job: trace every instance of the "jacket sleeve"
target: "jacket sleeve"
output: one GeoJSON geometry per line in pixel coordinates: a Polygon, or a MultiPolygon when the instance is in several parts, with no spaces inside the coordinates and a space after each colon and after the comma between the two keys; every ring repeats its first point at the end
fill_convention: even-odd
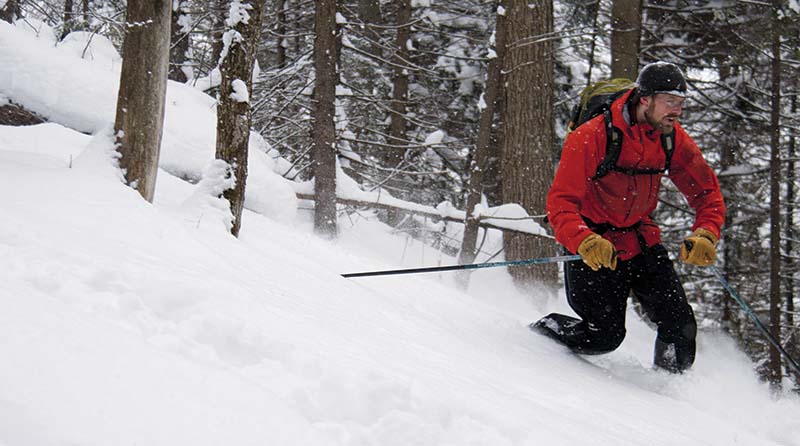
{"type": "Polygon", "coordinates": [[[590,182],[598,165],[597,148],[597,130],[580,128],[568,135],[564,145],[559,165],[547,197],[546,207],[548,219],[554,230],[556,240],[571,252],[576,253],[579,245],[592,232],[583,220],[579,212],[590,182]]]}
{"type": "Polygon", "coordinates": [[[703,228],[712,232],[719,238],[721,234],[721,229],[724,223],[726,210],[717,177],[705,160],[696,144],[682,128],[676,126],[676,147],[670,167],[669,177],[687,199],[689,204],[696,212],[695,222],[691,230],[703,228]]]}

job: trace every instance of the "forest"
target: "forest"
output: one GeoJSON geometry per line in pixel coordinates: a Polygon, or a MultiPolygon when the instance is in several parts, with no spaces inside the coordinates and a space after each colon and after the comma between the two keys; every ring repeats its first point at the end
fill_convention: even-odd
{"type": "MultiPolygon", "coordinates": [[[[224,193],[233,214],[232,234],[238,234],[246,187],[249,132],[256,132],[291,165],[282,176],[297,182],[313,180],[313,192],[302,196],[304,205],[314,208],[315,230],[322,237],[335,238],[341,216],[370,210],[383,222],[467,263],[547,257],[562,254],[544,220],[544,202],[558,162],[570,112],[584,86],[605,78],[636,79],[639,69],[652,61],[672,61],[685,71],[690,91],[680,122],[700,147],[719,178],[728,211],[716,265],[793,358],[800,357],[799,295],[796,222],[800,75],[800,4],[795,0],[647,0],[360,0],[346,1],[324,0],[0,0],[0,21],[46,23],[59,32],[59,39],[100,35],[112,42],[124,59],[115,126],[120,161],[128,183],[152,202],[167,81],[189,84],[217,98],[217,158],[230,186],[224,193]],[[486,245],[486,209],[509,204],[521,205],[527,219],[551,234],[504,228],[502,246],[486,245]],[[395,197],[397,205],[360,200],[342,194],[341,179],[355,182],[360,190],[395,197]],[[462,210],[463,219],[440,225],[409,205],[462,210]]],[[[761,377],[778,387],[789,378],[799,390],[800,381],[710,271],[675,262],[701,325],[721,327],[738,341],[756,364],[761,377]]],[[[693,210],[666,177],[654,220],[660,224],[665,247],[674,254],[693,224],[693,210]]],[[[558,266],[510,267],[509,271],[519,287],[558,286],[558,266]]],[[[26,125],[44,120],[20,105],[0,103],[0,125],[26,125]]],[[[201,179],[176,173],[194,184],[201,179]]]]}

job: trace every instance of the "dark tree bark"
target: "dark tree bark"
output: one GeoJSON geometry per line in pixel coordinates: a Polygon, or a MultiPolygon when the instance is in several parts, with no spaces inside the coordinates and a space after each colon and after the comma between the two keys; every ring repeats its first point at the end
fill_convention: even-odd
{"type": "Polygon", "coordinates": [[[185,65],[189,58],[190,44],[190,35],[188,31],[183,29],[182,22],[188,17],[187,4],[183,1],[174,1],[173,5],[171,25],[170,58],[169,79],[178,82],[185,83],[188,79],[184,69],[185,65]]]}
{"type": "MultiPolygon", "coordinates": [[[[781,81],[781,27],[776,17],[773,21],[772,38],[772,66],[771,127],[770,186],[770,332],[779,343],[781,336],[781,314],[780,310],[781,298],[781,240],[781,219],[780,215],[781,207],[780,191],[781,185],[780,121],[781,81]]],[[[770,345],[769,362],[769,381],[775,387],[779,387],[782,378],[781,359],[780,353],[775,347],[770,345]]],[[[776,12],[780,7],[780,0],[776,0],[776,12]]]]}
{"type": "MultiPolygon", "coordinates": [[[[796,262],[791,254],[793,252],[795,232],[794,227],[794,219],[796,192],[796,165],[795,160],[796,152],[796,130],[792,130],[788,145],[787,185],[786,200],[787,204],[786,217],[786,252],[788,256],[786,267],[787,273],[785,313],[786,317],[786,327],[790,327],[786,337],[786,350],[791,354],[796,354],[797,330],[795,324],[794,285],[796,262]]],[[[798,109],[797,104],[797,95],[791,97],[791,116],[797,116],[798,109]]],[[[800,376],[796,376],[796,382],[800,385],[800,376]]],[[[796,77],[793,84],[798,85],[798,81],[796,77]]]]}
{"type": "Polygon", "coordinates": [[[588,67],[586,75],[587,86],[591,85],[592,81],[592,74],[595,63],[595,55],[597,51],[597,43],[599,36],[602,31],[598,26],[598,21],[600,13],[600,1],[599,0],[591,7],[592,21],[592,31],[588,67]]]}
{"type": "Polygon", "coordinates": [[[216,3],[216,7],[212,8],[215,14],[214,25],[212,35],[212,58],[211,58],[213,66],[217,66],[220,62],[220,58],[223,47],[222,36],[226,28],[225,23],[226,16],[228,11],[228,6],[231,0],[211,0],[216,3]]]}
{"type": "Polygon", "coordinates": [[[613,0],[612,7],[611,57],[611,73],[614,78],[620,77],[635,80],[638,75],[640,45],[642,22],[642,0],[613,0]]]}
{"type": "MultiPolygon", "coordinates": [[[[720,157],[720,169],[724,172],[737,164],[737,154],[741,152],[738,139],[733,131],[726,130],[736,128],[737,122],[736,118],[726,117],[723,127],[726,131],[722,131],[719,139],[720,157]]],[[[728,209],[726,213],[724,226],[727,232],[732,229],[735,215],[733,201],[736,194],[735,189],[738,179],[730,176],[722,176],[719,181],[728,209]]],[[[728,279],[738,267],[735,245],[735,237],[730,237],[726,235],[722,253],[724,262],[723,269],[725,278],[728,279]]],[[[732,302],[723,292],[720,303],[720,317],[723,328],[730,333],[738,333],[738,326],[734,326],[738,321],[733,317],[732,302]]],[[[725,65],[721,65],[719,71],[720,83],[727,83],[732,76],[731,70],[725,65]]]]}
{"type": "Polygon", "coordinates": [[[315,30],[314,63],[316,78],[314,93],[313,122],[312,126],[315,205],[315,232],[327,238],[335,238],[337,234],[336,193],[336,149],[334,116],[335,112],[335,90],[338,78],[336,63],[337,58],[336,51],[337,46],[336,31],[336,0],[317,0],[315,12],[315,30]]]}
{"type": "MultiPolygon", "coordinates": [[[[496,117],[497,121],[490,138],[490,156],[487,161],[488,165],[484,174],[484,193],[490,206],[502,204],[502,180],[503,176],[502,169],[502,162],[504,150],[504,130],[505,126],[504,121],[506,113],[505,93],[500,91],[496,103],[496,117]]],[[[506,34],[506,52],[507,50],[508,41],[506,34]]]]}
{"type": "Polygon", "coordinates": [[[163,123],[168,63],[171,0],[129,0],[126,21],[126,33],[122,49],[123,59],[114,130],[117,148],[121,156],[119,162],[128,185],[134,188],[148,201],[152,202],[154,195],[163,123]]]}
{"type": "Polygon", "coordinates": [[[373,25],[379,25],[383,23],[381,12],[380,4],[379,0],[358,0],[358,15],[365,27],[364,32],[367,38],[370,39],[370,52],[377,57],[381,57],[382,49],[379,43],[380,39],[380,30],[373,25]]]}
{"type": "Polygon", "coordinates": [[[87,29],[89,28],[90,18],[90,0],[82,0],[82,5],[83,25],[82,23],[83,29],[87,29]]]}
{"type": "Polygon", "coordinates": [[[0,9],[0,19],[9,23],[14,23],[17,19],[21,17],[21,0],[7,0],[6,4],[0,9]]]}
{"type": "Polygon", "coordinates": [[[360,20],[369,28],[369,24],[378,24],[382,23],[380,4],[379,0],[358,0],[358,15],[360,20]]]}
{"type": "Polygon", "coordinates": [[[231,12],[244,18],[230,18],[236,22],[224,32],[231,36],[230,45],[222,51],[220,66],[221,79],[217,112],[216,158],[227,162],[235,181],[234,187],[225,191],[222,196],[229,201],[233,218],[232,234],[238,237],[241,226],[242,211],[244,202],[248,163],[248,145],[250,133],[251,115],[250,92],[252,92],[252,77],[254,63],[259,41],[263,0],[244,0],[240,2],[232,2],[231,12]]]}
{"type": "MultiPolygon", "coordinates": [[[[550,36],[553,31],[553,9],[552,0],[510,0],[507,15],[507,50],[504,63],[506,76],[503,162],[502,193],[504,203],[518,203],[531,215],[544,215],[547,192],[554,175],[553,150],[555,139],[553,120],[554,74],[554,57],[552,40],[540,36],[550,36]]],[[[556,253],[557,249],[553,241],[545,238],[507,234],[504,238],[504,246],[507,260],[514,260],[550,256],[556,253]]],[[[557,279],[556,264],[509,268],[515,283],[521,286],[529,286],[539,282],[555,286],[557,279]]]]}
{"type": "MultiPolygon", "coordinates": [[[[479,225],[479,220],[473,216],[475,206],[479,204],[482,196],[484,175],[488,167],[491,154],[491,140],[493,132],[493,125],[498,102],[502,91],[502,69],[506,48],[505,14],[498,14],[496,18],[495,41],[495,49],[496,57],[489,62],[487,72],[486,90],[484,94],[485,108],[481,111],[477,141],[470,167],[470,172],[465,209],[466,213],[465,226],[459,258],[459,263],[468,264],[473,262],[477,254],[476,249],[479,225]]],[[[461,284],[465,289],[468,283],[469,273],[464,273],[459,276],[461,284]]],[[[505,8],[505,2],[501,0],[499,6],[505,8]]]]}
{"type": "Polygon", "coordinates": [[[397,17],[395,26],[397,30],[395,45],[395,52],[392,58],[393,68],[393,95],[391,103],[391,112],[388,143],[399,148],[391,148],[386,150],[384,158],[385,164],[389,167],[397,167],[404,158],[404,152],[399,147],[407,145],[407,124],[406,117],[409,88],[408,62],[409,54],[407,43],[410,37],[410,22],[412,9],[410,0],[397,0],[397,17]]]}
{"type": "Polygon", "coordinates": [[[286,38],[287,32],[286,0],[275,0],[276,17],[275,32],[277,40],[276,51],[276,58],[275,63],[277,68],[282,68],[286,66],[287,60],[286,50],[287,44],[286,38]]]}
{"type": "Polygon", "coordinates": [[[74,23],[73,0],[65,0],[64,4],[63,19],[63,27],[61,35],[59,40],[63,40],[74,28],[74,23]]]}

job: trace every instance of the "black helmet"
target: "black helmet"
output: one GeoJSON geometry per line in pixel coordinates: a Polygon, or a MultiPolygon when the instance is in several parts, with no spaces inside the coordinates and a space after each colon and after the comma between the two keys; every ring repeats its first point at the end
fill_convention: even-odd
{"type": "Polygon", "coordinates": [[[638,77],[637,82],[640,95],[644,97],[662,93],[685,97],[687,92],[687,84],[681,70],[677,65],[667,62],[655,62],[649,64],[642,68],[638,77]]]}

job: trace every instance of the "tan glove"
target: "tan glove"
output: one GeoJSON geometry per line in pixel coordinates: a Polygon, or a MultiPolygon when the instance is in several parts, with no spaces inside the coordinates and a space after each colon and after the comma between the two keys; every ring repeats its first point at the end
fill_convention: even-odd
{"type": "Polygon", "coordinates": [[[707,266],[711,265],[715,262],[716,250],[715,249],[718,239],[714,233],[702,228],[698,228],[692,235],[687,237],[681,245],[680,256],[681,260],[686,263],[698,266],[707,266]]]}
{"type": "Polygon", "coordinates": [[[615,270],[617,263],[617,257],[615,248],[613,243],[601,237],[600,235],[593,233],[586,237],[581,243],[578,248],[578,253],[586,264],[593,270],[597,271],[602,267],[606,267],[615,270]]]}

